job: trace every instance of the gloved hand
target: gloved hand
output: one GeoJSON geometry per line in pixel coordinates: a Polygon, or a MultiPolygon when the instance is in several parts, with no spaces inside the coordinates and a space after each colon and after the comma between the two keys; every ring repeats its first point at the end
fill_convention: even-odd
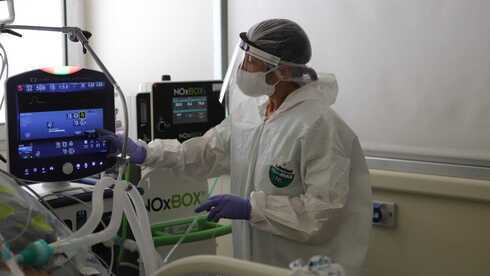
{"type": "MultiPolygon", "coordinates": [[[[98,138],[106,140],[110,142],[110,152],[116,154],[120,154],[122,150],[123,142],[124,138],[123,135],[118,134],[118,135],[112,132],[105,129],[97,129],[97,134],[98,138]]],[[[142,164],[146,158],[147,153],[145,147],[129,138],[128,139],[127,150],[127,154],[130,158],[130,162],[137,164],[142,164]]]]}
{"type": "Polygon", "coordinates": [[[249,199],[244,198],[237,196],[229,194],[223,194],[210,197],[207,201],[196,208],[194,212],[201,212],[205,210],[209,212],[208,216],[208,220],[216,222],[221,218],[236,219],[249,220],[251,212],[251,205],[249,199]]]}

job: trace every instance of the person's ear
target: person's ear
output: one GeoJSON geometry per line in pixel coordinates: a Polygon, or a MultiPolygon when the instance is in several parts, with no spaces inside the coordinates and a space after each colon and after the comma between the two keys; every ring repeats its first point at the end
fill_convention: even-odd
{"type": "Polygon", "coordinates": [[[280,65],[280,67],[267,74],[266,78],[266,82],[271,85],[277,84],[278,82],[292,78],[293,74],[292,69],[292,67],[287,65],[280,65]]]}
{"type": "Polygon", "coordinates": [[[282,77],[282,79],[292,79],[294,76],[294,68],[292,66],[286,65],[281,65],[280,69],[279,67],[279,72],[282,77]]]}
{"type": "Polygon", "coordinates": [[[279,82],[280,79],[278,75],[278,70],[280,69],[276,69],[266,74],[266,83],[270,85],[273,85],[279,82]]]}

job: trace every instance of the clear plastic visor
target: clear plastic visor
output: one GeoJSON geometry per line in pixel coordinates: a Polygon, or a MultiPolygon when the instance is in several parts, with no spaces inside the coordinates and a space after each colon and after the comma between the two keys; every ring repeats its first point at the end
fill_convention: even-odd
{"type": "MultiPolygon", "coordinates": [[[[296,82],[301,86],[317,79],[316,71],[302,64],[296,64],[283,61],[278,57],[265,52],[249,44],[242,40],[236,46],[226,73],[220,95],[220,101],[226,103],[228,114],[238,105],[242,102],[250,98],[241,91],[237,84],[237,75],[239,70],[243,70],[251,73],[258,72],[265,72],[267,76],[274,74],[279,77],[279,81],[291,81],[296,82]]],[[[273,85],[275,79],[266,77],[266,81],[271,80],[268,84],[273,85]]],[[[255,99],[256,101],[263,102],[262,97],[255,99]]]]}

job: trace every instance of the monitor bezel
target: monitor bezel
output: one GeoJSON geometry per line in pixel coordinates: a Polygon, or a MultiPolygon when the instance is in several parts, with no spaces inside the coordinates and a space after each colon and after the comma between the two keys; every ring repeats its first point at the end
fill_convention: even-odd
{"type": "MultiPolygon", "coordinates": [[[[76,155],[37,159],[21,159],[18,153],[18,147],[21,142],[19,138],[20,127],[19,94],[24,92],[18,92],[16,88],[18,84],[51,83],[98,81],[104,81],[106,85],[105,89],[100,89],[91,91],[69,92],[74,99],[70,101],[61,102],[53,100],[54,104],[53,110],[69,110],[78,103],[76,100],[81,98],[82,94],[86,96],[85,103],[97,93],[97,100],[103,105],[104,111],[104,128],[111,131],[115,132],[114,93],[114,88],[104,74],[98,71],[86,69],[82,69],[71,74],[59,75],[49,73],[40,69],[26,72],[10,77],[6,83],[6,127],[8,139],[8,166],[10,173],[23,180],[35,182],[52,182],[69,181],[94,175],[113,167],[117,158],[109,156],[109,153],[99,153],[87,155],[76,155]],[[48,168],[48,172],[25,175],[24,172],[26,168],[35,168],[48,168]],[[68,174],[64,174],[61,169],[63,165],[69,163],[74,167],[73,173],[68,174]],[[49,173],[49,166],[56,166],[56,170],[49,173]],[[76,164],[82,164],[83,169],[77,170],[76,164]],[[89,162],[89,168],[83,168],[86,162],[89,162]],[[93,161],[97,161],[96,166],[92,166],[93,161]]],[[[59,93],[44,93],[43,99],[56,97],[60,95],[59,93]]],[[[30,93],[34,96],[39,95],[39,93],[30,93]]]]}

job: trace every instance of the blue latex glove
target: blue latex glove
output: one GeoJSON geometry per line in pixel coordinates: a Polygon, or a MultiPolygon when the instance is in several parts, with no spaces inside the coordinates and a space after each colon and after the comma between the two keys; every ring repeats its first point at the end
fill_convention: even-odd
{"type": "Polygon", "coordinates": [[[196,208],[194,212],[201,212],[205,210],[209,212],[208,216],[208,220],[217,222],[221,218],[236,219],[249,220],[251,212],[251,205],[249,199],[244,198],[237,196],[229,194],[223,194],[210,197],[207,201],[196,208]]]}
{"type": "MultiPolygon", "coordinates": [[[[110,152],[114,154],[120,154],[122,150],[123,142],[124,138],[123,135],[117,135],[112,132],[105,129],[97,129],[98,138],[103,139],[109,141],[110,145],[110,152]]],[[[127,154],[130,158],[130,162],[136,164],[142,164],[146,158],[147,153],[145,147],[129,138],[128,139],[127,150],[127,154]]]]}

